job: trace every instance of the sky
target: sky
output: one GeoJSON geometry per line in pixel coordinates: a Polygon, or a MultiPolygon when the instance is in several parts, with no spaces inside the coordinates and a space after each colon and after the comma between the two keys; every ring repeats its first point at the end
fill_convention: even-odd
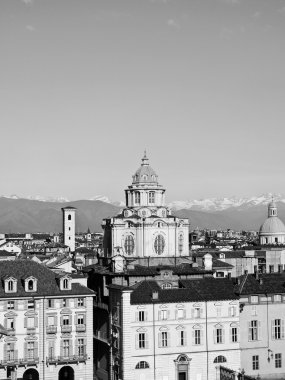
{"type": "Polygon", "coordinates": [[[259,195],[266,192],[285,193],[284,157],[285,111],[285,0],[0,0],[0,83],[1,177],[0,194],[25,196],[62,196],[71,200],[86,199],[102,194],[113,200],[124,200],[124,188],[129,185],[146,149],[151,165],[159,176],[159,181],[167,190],[167,201],[218,197],[259,195]]]}

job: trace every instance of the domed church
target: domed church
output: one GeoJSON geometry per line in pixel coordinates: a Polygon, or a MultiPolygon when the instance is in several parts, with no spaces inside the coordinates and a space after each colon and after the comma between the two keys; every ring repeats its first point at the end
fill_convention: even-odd
{"type": "Polygon", "coordinates": [[[261,245],[272,244],[285,244],[285,227],[283,223],[277,216],[277,204],[273,201],[268,204],[268,217],[261,226],[259,232],[259,239],[261,245]]]}
{"type": "Polygon", "coordinates": [[[104,255],[109,257],[113,256],[117,253],[127,257],[147,257],[170,256],[189,256],[189,223],[188,219],[182,219],[171,215],[171,211],[165,204],[165,190],[158,182],[158,177],[156,173],[149,164],[149,161],[145,153],[140,166],[133,176],[132,183],[125,191],[126,202],[126,206],[121,213],[111,218],[103,219],[104,241],[103,239],[104,255]]]}

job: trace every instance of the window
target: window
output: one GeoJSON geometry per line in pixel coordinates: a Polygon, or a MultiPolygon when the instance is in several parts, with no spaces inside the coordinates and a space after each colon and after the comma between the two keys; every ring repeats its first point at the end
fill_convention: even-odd
{"type": "Polygon", "coordinates": [[[34,359],[35,353],[35,343],[33,342],[27,342],[27,351],[28,359],[34,359]]]}
{"type": "Polygon", "coordinates": [[[255,341],[259,339],[258,327],[260,324],[260,322],[256,320],[253,320],[249,322],[249,341],[255,341]]]}
{"type": "Polygon", "coordinates": [[[71,220],[71,215],[69,213],[68,218],[68,220],[71,220]]]}
{"type": "Polygon", "coordinates": [[[77,307],[83,307],[84,305],[84,298],[78,298],[77,301],[77,307]]]}
{"type": "Polygon", "coordinates": [[[160,347],[167,347],[168,345],[168,332],[166,331],[162,331],[160,335],[160,347]]]}
{"type": "Polygon", "coordinates": [[[69,357],[70,344],[68,343],[70,343],[69,340],[63,340],[63,356],[65,357],[69,357]]]}
{"type": "Polygon", "coordinates": [[[251,315],[256,316],[257,314],[257,309],[256,305],[253,305],[251,308],[251,315]]]}
{"type": "Polygon", "coordinates": [[[234,342],[238,342],[238,328],[236,327],[232,327],[231,330],[231,341],[234,342]]]}
{"type": "Polygon", "coordinates": [[[62,319],[63,326],[64,325],[69,325],[70,320],[68,315],[64,315],[62,319]]]}
{"type": "Polygon", "coordinates": [[[143,311],[139,311],[138,315],[138,319],[140,322],[145,321],[145,312],[143,311]]]}
{"type": "Polygon", "coordinates": [[[125,239],[124,246],[126,254],[130,255],[133,254],[134,250],[134,245],[135,247],[134,240],[134,239],[132,235],[127,235],[125,239]]]}
{"type": "Polygon", "coordinates": [[[185,313],[184,309],[178,309],[177,312],[177,319],[184,319],[185,317],[185,313]]]}
{"type": "Polygon", "coordinates": [[[7,329],[10,330],[14,330],[15,327],[14,318],[7,318],[7,329]]]}
{"type": "Polygon", "coordinates": [[[201,311],[201,308],[199,307],[195,307],[194,310],[194,318],[201,318],[201,313],[202,315],[201,311]]]}
{"type": "Polygon", "coordinates": [[[275,368],[281,368],[282,366],[282,354],[280,353],[276,353],[275,356],[275,368]]]}
{"type": "Polygon", "coordinates": [[[274,296],[274,301],[277,302],[281,302],[281,295],[277,294],[275,295],[274,296]]]}
{"type": "Polygon", "coordinates": [[[68,279],[64,279],[63,282],[63,287],[64,289],[68,289],[68,279]]]}
{"type": "Polygon", "coordinates": [[[146,342],[146,334],[144,333],[139,333],[138,336],[138,348],[142,349],[147,347],[146,342]]]}
{"type": "Polygon", "coordinates": [[[181,330],[177,333],[179,333],[179,345],[181,346],[185,346],[186,344],[186,332],[183,330],[181,330]]]}
{"type": "Polygon", "coordinates": [[[236,316],[236,307],[234,306],[230,306],[229,309],[229,316],[232,317],[236,316]]]}
{"type": "Polygon", "coordinates": [[[200,345],[201,343],[201,330],[199,329],[195,329],[194,332],[194,344],[196,345],[200,345]]]}
{"type": "Polygon", "coordinates": [[[14,287],[14,282],[11,280],[9,280],[8,283],[8,291],[13,291],[14,287]]]}
{"type": "Polygon", "coordinates": [[[28,290],[31,290],[29,291],[34,290],[34,281],[33,280],[29,280],[28,283],[28,290]]]}
{"type": "Polygon", "coordinates": [[[168,289],[172,288],[172,284],[170,283],[165,283],[161,285],[161,288],[164,289],[168,289]]]}
{"type": "Polygon", "coordinates": [[[78,341],[77,351],[78,356],[84,356],[85,354],[86,349],[85,345],[84,338],[79,338],[78,341]]]}
{"type": "Polygon", "coordinates": [[[165,242],[164,237],[160,234],[156,236],[154,243],[154,247],[156,254],[161,255],[164,251],[165,246],[165,242]]]}
{"type": "Polygon", "coordinates": [[[158,313],[160,314],[160,318],[158,319],[163,320],[167,320],[168,318],[168,314],[169,314],[168,310],[162,310],[158,313]]]}
{"type": "Polygon", "coordinates": [[[35,326],[35,318],[33,317],[28,317],[27,320],[27,328],[34,328],[35,326]]]}
{"type": "Polygon", "coordinates": [[[35,308],[34,300],[28,300],[28,309],[34,309],[34,306],[35,308]]]}
{"type": "Polygon", "coordinates": [[[12,310],[15,309],[15,301],[11,301],[9,300],[7,304],[7,308],[8,310],[12,310]]]}
{"type": "Polygon", "coordinates": [[[54,306],[54,300],[50,299],[48,299],[48,308],[53,308],[54,306]]]}
{"type": "Polygon", "coordinates": [[[224,356],[220,355],[218,356],[214,359],[214,363],[223,363],[227,362],[226,358],[224,356]]]}
{"type": "Polygon", "coordinates": [[[180,233],[178,239],[178,250],[179,254],[182,254],[183,253],[184,237],[182,233],[180,233]]]}
{"type": "Polygon", "coordinates": [[[7,360],[10,361],[14,360],[15,356],[14,353],[15,355],[14,344],[12,343],[7,343],[7,360]]]}
{"type": "Polygon", "coordinates": [[[55,326],[55,317],[53,316],[48,316],[48,326],[55,326]]]}
{"type": "Polygon", "coordinates": [[[79,314],[77,317],[77,324],[80,325],[84,325],[84,315],[83,314],[79,314]]]}
{"type": "Polygon", "coordinates": [[[217,317],[221,317],[221,306],[216,306],[216,315],[217,317]]]}
{"type": "Polygon", "coordinates": [[[155,192],[149,192],[149,202],[150,204],[154,204],[155,202],[155,192]]]}
{"type": "Polygon", "coordinates": [[[253,357],[252,355],[252,369],[255,370],[259,370],[259,357],[258,355],[254,355],[253,357]]]}
{"type": "Polygon", "coordinates": [[[272,322],[272,339],[276,340],[280,339],[284,339],[284,321],[280,319],[274,319],[272,322]]]}
{"type": "Polygon", "coordinates": [[[139,192],[135,192],[135,202],[136,204],[140,204],[140,193],[139,192]]]}
{"type": "Polygon", "coordinates": [[[251,296],[250,298],[250,302],[253,303],[258,303],[258,296],[251,296]]]}
{"type": "Polygon", "coordinates": [[[217,327],[215,328],[214,337],[214,341],[216,344],[220,344],[224,343],[224,339],[223,328],[219,327],[217,327]]]}
{"type": "Polygon", "coordinates": [[[269,272],[272,273],[274,272],[274,265],[269,265],[269,272]]]}
{"type": "Polygon", "coordinates": [[[142,369],[149,368],[149,364],[145,361],[141,361],[137,363],[135,367],[137,369],[142,369]]]}

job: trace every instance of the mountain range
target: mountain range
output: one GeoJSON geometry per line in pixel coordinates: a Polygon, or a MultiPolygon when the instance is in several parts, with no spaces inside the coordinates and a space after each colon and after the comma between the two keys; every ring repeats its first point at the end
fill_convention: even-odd
{"type": "MultiPolygon", "coordinates": [[[[64,198],[39,197],[26,199],[14,195],[9,197],[5,196],[0,197],[0,233],[21,232],[60,232],[62,229],[62,221],[61,208],[70,205],[77,208],[76,217],[76,231],[86,232],[88,227],[93,231],[101,231],[101,223],[103,218],[109,217],[117,214],[123,206],[123,202],[111,202],[107,197],[101,196],[96,196],[89,200],[81,200],[69,202],[64,198]]],[[[224,198],[220,199],[214,198],[201,200],[187,201],[177,201],[171,202],[168,206],[173,209],[173,214],[179,217],[189,218],[191,229],[197,228],[223,229],[230,228],[236,230],[258,230],[260,226],[267,216],[267,205],[272,199],[272,194],[265,194],[258,197],[242,198],[224,198]]],[[[278,206],[278,216],[285,221],[285,198],[280,194],[274,194],[274,199],[278,206]]]]}

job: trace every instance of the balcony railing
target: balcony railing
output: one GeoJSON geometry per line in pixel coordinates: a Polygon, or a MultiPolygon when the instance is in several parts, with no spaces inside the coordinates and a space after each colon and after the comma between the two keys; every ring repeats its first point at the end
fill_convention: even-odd
{"type": "Polygon", "coordinates": [[[61,332],[71,332],[72,330],[72,326],[70,325],[62,325],[61,328],[61,332]]]}
{"type": "Polygon", "coordinates": [[[19,366],[34,365],[39,363],[39,359],[38,357],[30,358],[11,358],[12,357],[0,361],[0,367],[4,367],[8,366],[10,367],[19,366]]]}
{"type": "Polygon", "coordinates": [[[62,356],[50,356],[46,358],[47,365],[48,364],[59,364],[84,362],[87,360],[87,356],[85,353],[84,355],[80,355],[62,356]]]}
{"type": "Polygon", "coordinates": [[[55,326],[47,326],[46,329],[47,334],[55,334],[57,331],[57,327],[55,326]]]}
{"type": "Polygon", "coordinates": [[[78,332],[82,332],[86,331],[86,325],[84,324],[78,324],[80,325],[76,325],[76,331],[78,332]]]}

